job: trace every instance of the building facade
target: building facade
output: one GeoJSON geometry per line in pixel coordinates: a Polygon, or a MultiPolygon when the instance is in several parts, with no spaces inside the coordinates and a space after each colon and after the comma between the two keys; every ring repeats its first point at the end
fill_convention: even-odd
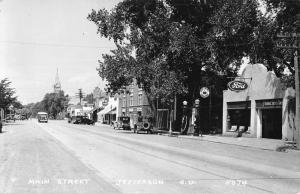
{"type": "Polygon", "coordinates": [[[268,71],[264,65],[260,64],[249,64],[244,68],[241,78],[237,78],[236,81],[241,81],[246,83],[248,87],[244,90],[237,91],[225,90],[223,94],[223,134],[232,134],[237,131],[237,129],[246,131],[245,135],[250,137],[263,138],[294,140],[296,131],[294,120],[295,115],[292,102],[295,96],[293,88],[285,88],[279,78],[272,72],[268,71]]]}
{"type": "Polygon", "coordinates": [[[129,116],[130,118],[130,124],[132,129],[137,122],[138,115],[139,116],[140,115],[144,117],[153,117],[153,115],[147,96],[145,92],[142,88],[139,88],[135,80],[131,85],[127,86],[125,91],[119,95],[119,115],[125,116],[129,116]]]}
{"type": "Polygon", "coordinates": [[[116,94],[115,96],[111,96],[107,98],[104,98],[104,102],[103,100],[102,103],[101,102],[103,108],[100,112],[97,113],[98,117],[98,122],[105,124],[109,124],[110,126],[115,120],[116,122],[117,117],[121,115],[118,114],[119,106],[119,100],[116,94]]]}

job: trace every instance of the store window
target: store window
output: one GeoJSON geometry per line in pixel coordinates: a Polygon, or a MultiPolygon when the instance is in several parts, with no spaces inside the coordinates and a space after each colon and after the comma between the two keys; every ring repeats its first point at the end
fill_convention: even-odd
{"type": "Polygon", "coordinates": [[[249,126],[250,128],[251,112],[251,106],[250,101],[246,101],[248,102],[234,102],[228,103],[227,125],[227,131],[248,130],[249,126]]]}

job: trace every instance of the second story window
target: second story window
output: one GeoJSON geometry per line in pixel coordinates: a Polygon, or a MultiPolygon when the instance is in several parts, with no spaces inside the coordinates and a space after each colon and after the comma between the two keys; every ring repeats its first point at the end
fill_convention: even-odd
{"type": "Polygon", "coordinates": [[[142,105],[142,94],[139,94],[138,97],[138,105],[142,105]]]}
{"type": "Polygon", "coordinates": [[[133,96],[130,96],[130,106],[133,106],[133,96]]]}
{"type": "Polygon", "coordinates": [[[124,95],[123,99],[123,103],[122,106],[125,107],[126,107],[126,97],[124,95]]]}

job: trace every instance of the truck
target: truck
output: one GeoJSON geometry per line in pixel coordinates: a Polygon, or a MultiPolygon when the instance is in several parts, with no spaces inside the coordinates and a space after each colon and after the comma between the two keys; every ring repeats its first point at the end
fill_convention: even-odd
{"type": "Polygon", "coordinates": [[[38,112],[37,115],[38,122],[43,122],[47,123],[48,121],[48,113],[44,112],[38,112]]]}

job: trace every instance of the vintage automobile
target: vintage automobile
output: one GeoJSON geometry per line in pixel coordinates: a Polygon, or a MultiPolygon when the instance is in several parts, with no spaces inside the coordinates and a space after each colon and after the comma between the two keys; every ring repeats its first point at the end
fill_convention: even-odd
{"type": "Polygon", "coordinates": [[[131,130],[130,123],[130,117],[124,116],[120,117],[118,117],[117,122],[116,120],[113,124],[113,128],[116,130],[120,129],[127,130],[131,130]]]}
{"type": "Polygon", "coordinates": [[[73,117],[70,122],[72,122],[74,124],[84,124],[93,125],[95,122],[87,117],[88,116],[75,116],[77,117],[73,117]]]}
{"type": "Polygon", "coordinates": [[[48,123],[48,113],[44,112],[38,112],[37,115],[38,122],[43,122],[48,123]]]}
{"type": "Polygon", "coordinates": [[[151,135],[153,132],[153,118],[151,117],[139,117],[137,123],[135,125],[134,129],[134,133],[145,132],[148,134],[150,133],[151,135]]]}

